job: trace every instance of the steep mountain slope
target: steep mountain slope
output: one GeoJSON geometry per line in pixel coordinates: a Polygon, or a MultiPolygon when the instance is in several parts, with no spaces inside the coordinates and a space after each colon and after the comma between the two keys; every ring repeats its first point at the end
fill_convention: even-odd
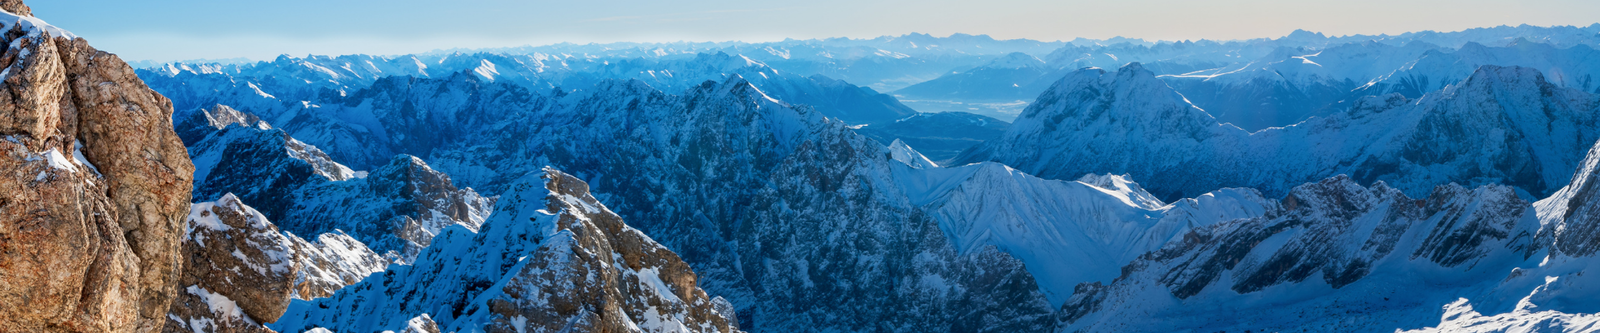
{"type": "Polygon", "coordinates": [[[914,330],[959,327],[972,330],[1035,331],[1048,327],[1049,306],[1021,263],[989,248],[962,254],[950,247],[935,221],[911,207],[890,181],[891,162],[885,148],[808,108],[794,108],[765,95],[738,76],[721,83],[709,82],[670,96],[639,82],[609,82],[589,92],[569,95],[459,142],[472,144],[434,155],[435,165],[462,180],[490,190],[535,165],[556,165],[588,179],[603,202],[619,210],[630,222],[684,257],[701,274],[704,287],[738,305],[743,325],[754,330],[826,329],[857,332],[883,326],[914,330]],[[908,286],[898,281],[930,281],[908,286]]]}
{"type": "MultiPolygon", "coordinates": [[[[707,82],[670,96],[641,82],[605,82],[593,90],[547,96],[501,99],[525,104],[476,103],[471,109],[490,115],[520,104],[538,108],[507,111],[500,123],[449,141],[464,145],[435,147],[430,160],[459,180],[494,192],[537,165],[557,165],[589,179],[600,199],[696,267],[708,292],[729,297],[749,330],[776,331],[816,328],[854,332],[884,326],[912,330],[1049,331],[1052,311],[1076,282],[1111,279],[1120,262],[1149,250],[1187,228],[1260,213],[1263,200],[1249,191],[1237,190],[1166,205],[1119,177],[1086,178],[1083,182],[1050,181],[1023,175],[995,163],[941,170],[904,144],[889,149],[808,108],[795,108],[767,96],[739,76],[721,82],[707,82]],[[1095,249],[1076,242],[1086,238],[1043,237],[1004,228],[1018,224],[1060,235],[1094,235],[1095,249]],[[1074,251],[1069,258],[1029,255],[1019,261],[1006,252],[1037,253],[1022,245],[1074,251]],[[1048,296],[1033,277],[1049,274],[1048,296]],[[1072,270],[1075,260],[1093,261],[1093,266],[1072,270]]],[[[472,94],[468,87],[417,79],[415,85],[449,88],[424,94],[355,93],[350,96],[384,96],[348,104],[371,105],[421,105],[435,102],[434,97],[472,94]]],[[[407,122],[379,120],[397,126],[434,126],[407,122]]],[[[373,114],[404,115],[375,107],[373,114]]],[[[450,113],[462,111],[436,107],[433,112],[450,113]]],[[[397,127],[384,130],[404,133],[413,129],[397,127]]],[[[403,320],[417,314],[385,315],[403,320]]]]}
{"type": "MultiPolygon", "coordinates": [[[[937,224],[910,206],[889,181],[889,160],[883,147],[808,108],[795,108],[767,96],[737,75],[723,83],[707,82],[680,96],[667,95],[640,82],[607,82],[590,91],[534,95],[504,83],[472,85],[468,75],[459,80],[405,79],[405,90],[381,84],[373,89],[354,92],[349,103],[371,111],[374,128],[390,133],[438,132],[444,145],[431,148],[433,164],[463,182],[497,193],[535,165],[548,164],[571,168],[594,182],[599,198],[684,257],[701,272],[703,285],[715,294],[728,296],[744,315],[740,322],[757,329],[776,330],[816,327],[854,331],[882,325],[912,329],[961,327],[965,330],[1039,331],[1048,328],[1050,307],[1020,262],[990,248],[961,254],[949,247],[937,224]],[[493,124],[472,127],[424,119],[457,114],[498,120],[493,124]],[[496,98],[462,98],[496,91],[507,92],[496,98]],[[890,288],[907,279],[931,283],[890,288]],[[848,285],[820,284],[816,281],[856,281],[848,285]],[[453,133],[451,125],[476,132],[453,133]]],[[[281,134],[269,134],[259,150],[269,157],[286,156],[281,134]]],[[[305,109],[334,127],[350,125],[317,112],[326,108],[305,109]]],[[[430,140],[395,141],[399,149],[418,149],[430,140]]],[[[334,145],[328,156],[337,156],[357,145],[334,145]]],[[[220,131],[271,131],[234,125],[220,131]]]]}
{"type": "Polygon", "coordinates": [[[112,54],[95,50],[87,41],[34,17],[20,0],[0,2],[0,42],[8,46],[0,55],[0,138],[0,216],[0,332],[153,332],[161,330],[181,264],[180,244],[189,196],[192,166],[171,126],[171,102],[147,87],[128,66],[112,54]]]}
{"type": "Polygon", "coordinates": [[[1199,229],[1129,264],[1113,284],[1082,284],[1063,309],[1064,331],[1169,331],[1173,330],[1356,331],[1413,328],[1437,316],[1440,306],[1455,301],[1462,291],[1493,284],[1533,255],[1541,246],[1534,241],[1539,227],[1534,211],[1507,186],[1489,186],[1471,190],[1452,185],[1440,186],[1425,200],[1415,200],[1381,183],[1366,188],[1343,176],[1297,187],[1279,206],[1261,217],[1231,221],[1199,229]],[[1158,320],[1126,320],[1133,314],[1158,320]],[[1216,316],[1219,311],[1234,315],[1216,316]]]}
{"type": "Polygon", "coordinates": [[[425,318],[447,331],[529,332],[738,332],[730,304],[720,298],[712,298],[696,286],[696,275],[676,255],[624,223],[622,219],[588,193],[588,185],[571,176],[549,169],[517,183],[499,204],[496,215],[477,232],[461,227],[451,227],[411,265],[399,265],[321,300],[295,302],[284,320],[272,326],[284,331],[301,331],[315,327],[343,331],[371,331],[407,328],[415,318],[425,318]]]}
{"type": "Polygon", "coordinates": [[[939,113],[924,113],[885,123],[879,123],[857,128],[856,132],[872,138],[886,145],[899,140],[918,148],[918,150],[934,161],[945,162],[953,158],[964,150],[988,140],[998,138],[1010,124],[995,118],[964,112],[943,112],[939,113]]]}
{"type": "Polygon", "coordinates": [[[1284,195],[1295,185],[1338,174],[1348,174],[1365,185],[1381,179],[1412,196],[1422,196],[1437,184],[1455,182],[1472,185],[1502,183],[1516,187],[1526,199],[1548,194],[1568,178],[1578,162],[1575,156],[1600,135],[1595,128],[1596,95],[1552,85],[1537,70],[1515,67],[1484,66],[1463,82],[1413,100],[1397,95],[1364,98],[1347,111],[1294,126],[1251,133],[1217,122],[1135,63],[1113,73],[1089,68],[1062,79],[999,139],[965,152],[957,162],[995,160],[1047,178],[1070,179],[1088,173],[1126,173],[1144,181],[1159,198],[1193,196],[1223,187],[1252,187],[1270,196],[1284,195]]]}
{"type": "Polygon", "coordinates": [[[461,225],[474,230],[488,215],[494,199],[480,196],[470,188],[457,188],[447,175],[434,170],[418,158],[401,155],[375,170],[356,172],[335,162],[316,147],[299,142],[282,131],[257,123],[256,127],[225,125],[194,144],[190,149],[197,166],[195,200],[204,200],[228,193],[236,194],[247,204],[263,208],[262,213],[287,231],[307,235],[316,235],[340,230],[393,261],[408,262],[441,230],[450,225],[461,225]]]}

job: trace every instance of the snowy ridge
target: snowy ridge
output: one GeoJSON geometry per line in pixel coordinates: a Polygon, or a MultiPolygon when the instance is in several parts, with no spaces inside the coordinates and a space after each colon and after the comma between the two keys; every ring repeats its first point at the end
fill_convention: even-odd
{"type": "Polygon", "coordinates": [[[981,163],[952,168],[911,170],[897,173],[896,178],[915,204],[935,219],[956,248],[966,253],[990,245],[1021,260],[1054,304],[1065,302],[1079,283],[1095,281],[1109,282],[1116,277],[1122,265],[1195,228],[1202,228],[1218,222],[1259,216],[1274,204],[1253,191],[1229,189],[1168,205],[1156,199],[1137,185],[1119,176],[1091,175],[1074,182],[1039,179],[996,163],[981,163]]]}
{"type": "Polygon", "coordinates": [[[897,139],[887,146],[891,155],[891,159],[903,163],[915,169],[921,169],[938,168],[939,166],[918,152],[902,141],[897,139]]]}
{"type": "Polygon", "coordinates": [[[360,281],[370,274],[383,271],[389,264],[389,260],[369,249],[366,245],[343,233],[338,231],[319,235],[310,242],[291,233],[285,232],[292,244],[300,269],[296,273],[292,298],[306,300],[331,296],[333,292],[360,281]]]}
{"type": "Polygon", "coordinates": [[[44,20],[28,15],[20,15],[2,10],[0,10],[0,28],[7,30],[13,29],[15,25],[20,25],[20,30],[24,31],[27,37],[31,38],[56,37],[61,37],[70,40],[79,38],[76,35],[68,31],[45,22],[44,20]]]}
{"type": "Polygon", "coordinates": [[[474,230],[488,215],[495,198],[479,196],[472,188],[456,188],[448,176],[433,169],[418,158],[402,155],[369,172],[355,172],[334,161],[316,147],[300,142],[278,129],[232,125],[213,132],[189,148],[196,167],[196,189],[193,194],[197,201],[231,192],[252,206],[265,207],[262,213],[287,231],[310,235],[342,231],[392,261],[407,262],[437,234],[448,226],[461,225],[474,230]]]}
{"type": "Polygon", "coordinates": [[[1424,327],[1436,322],[1439,306],[1455,301],[1462,291],[1486,289],[1527,260],[1541,247],[1533,240],[1539,224],[1532,210],[1508,188],[1494,185],[1471,190],[1452,185],[1438,187],[1426,200],[1414,200],[1380,183],[1366,189],[1343,176],[1302,186],[1260,217],[1230,221],[1195,229],[1183,237],[1130,263],[1112,284],[1082,284],[1062,311],[1066,331],[1181,330],[1292,330],[1337,331],[1424,327]],[[1146,314],[1164,320],[1125,321],[1132,312],[1146,314]],[[1237,315],[1224,318],[1206,314],[1224,310],[1237,315]]]}

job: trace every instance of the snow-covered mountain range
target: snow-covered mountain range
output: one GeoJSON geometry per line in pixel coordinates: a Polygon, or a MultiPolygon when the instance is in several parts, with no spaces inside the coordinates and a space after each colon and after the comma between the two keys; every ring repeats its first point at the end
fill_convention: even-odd
{"type": "Polygon", "coordinates": [[[1600,322],[1591,264],[1596,256],[1600,94],[1589,77],[1600,27],[1498,27],[1447,33],[1331,37],[1300,30],[1282,38],[1235,41],[1148,42],[1127,39],[1042,42],[964,35],[737,43],[566,45],[389,56],[283,57],[265,63],[176,63],[135,70],[4,0],[7,80],[0,81],[5,176],[0,208],[0,298],[39,301],[43,315],[10,302],[0,307],[0,330],[223,332],[743,332],[1458,331],[1584,331],[1600,322]],[[894,96],[938,100],[1029,104],[1013,123],[973,113],[920,113],[894,96]]]}
{"type": "MultiPolygon", "coordinates": [[[[1346,108],[1361,96],[1398,92],[1413,98],[1463,80],[1481,65],[1524,66],[1550,73],[1552,84],[1594,92],[1599,87],[1585,78],[1599,74],[1583,59],[1592,59],[1600,26],[1548,28],[1521,26],[1478,29],[1447,33],[1426,32],[1388,36],[1357,36],[1329,37],[1300,30],[1283,38],[1222,42],[1204,41],[1149,44],[1073,44],[1040,57],[1047,62],[1041,66],[1016,66],[1014,60],[946,73],[942,77],[891,92],[909,100],[948,100],[955,103],[978,104],[990,102],[1031,101],[1063,75],[1084,67],[1116,68],[1138,61],[1196,104],[1220,120],[1251,131],[1296,124],[1312,116],[1324,116],[1346,108]]],[[[1015,114],[990,115],[1010,120],[1015,114]]]]}
{"type": "Polygon", "coordinates": [[[1593,278],[1585,276],[1595,259],[1590,233],[1595,227],[1592,203],[1583,198],[1593,183],[1600,158],[1600,146],[1595,146],[1577,169],[1571,183],[1550,197],[1534,203],[1521,200],[1510,187],[1491,185],[1470,189],[1452,184],[1437,187],[1426,199],[1414,199],[1382,183],[1366,188],[1342,176],[1298,187],[1262,217],[1236,220],[1201,228],[1130,263],[1113,284],[1082,284],[1063,310],[1064,331],[1163,331],[1182,330],[1347,331],[1379,328],[1430,331],[1589,331],[1594,329],[1593,278]],[[1164,320],[1125,320],[1135,314],[1164,320]],[[1216,310],[1233,314],[1216,316],[1216,310]]]}
{"type": "Polygon", "coordinates": [[[1346,111],[1291,126],[1251,132],[1217,121],[1137,63],[1112,71],[1089,67],[1061,79],[999,138],[965,152],[958,162],[994,160],[1046,178],[1070,179],[1086,173],[1127,173],[1143,181],[1159,197],[1190,197],[1222,187],[1254,187],[1273,197],[1286,195],[1297,185],[1345,173],[1364,185],[1380,180],[1414,197],[1426,196],[1434,186],[1454,182],[1473,186],[1496,183],[1513,186],[1526,199],[1550,195],[1570,177],[1587,145],[1600,138],[1596,130],[1597,95],[1577,89],[1558,87],[1533,68],[1484,65],[1465,80],[1414,99],[1398,94],[1364,97],[1346,111]]]}

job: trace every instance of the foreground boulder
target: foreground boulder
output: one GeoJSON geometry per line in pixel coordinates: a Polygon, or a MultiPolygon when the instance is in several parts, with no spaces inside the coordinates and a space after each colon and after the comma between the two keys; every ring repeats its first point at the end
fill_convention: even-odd
{"type": "Polygon", "coordinates": [[[184,241],[184,251],[189,259],[179,281],[177,300],[171,308],[165,332],[260,332],[266,329],[257,323],[274,321],[283,314],[289,303],[298,263],[294,258],[294,242],[283,235],[257,211],[242,204],[237,197],[229,194],[214,202],[193,204],[189,217],[189,231],[184,241]]]}
{"type": "Polygon", "coordinates": [[[226,194],[216,202],[193,203],[183,244],[184,255],[188,258],[177,287],[176,301],[171,306],[164,332],[271,332],[263,324],[274,322],[283,315],[291,300],[324,297],[345,286],[385,268],[388,262],[361,243],[342,233],[321,234],[313,242],[281,231],[258,210],[244,204],[237,196],[226,194]]]}
{"type": "Polygon", "coordinates": [[[163,329],[181,261],[179,242],[188,210],[193,167],[181,142],[172,129],[170,101],[148,88],[121,59],[90,47],[86,41],[34,17],[20,0],[0,0],[0,44],[9,45],[0,55],[0,150],[0,272],[0,332],[154,332],[163,329]]]}

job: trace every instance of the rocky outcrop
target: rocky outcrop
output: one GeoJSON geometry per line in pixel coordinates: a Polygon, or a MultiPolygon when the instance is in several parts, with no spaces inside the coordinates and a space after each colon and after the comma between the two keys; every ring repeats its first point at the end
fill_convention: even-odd
{"type": "Polygon", "coordinates": [[[292,234],[282,233],[260,212],[246,205],[236,196],[226,194],[216,202],[193,203],[183,251],[188,258],[177,287],[179,293],[169,312],[165,332],[271,332],[263,324],[270,323],[282,316],[292,299],[307,299],[327,296],[346,285],[357,282],[374,272],[382,271],[389,262],[359,242],[342,233],[321,234],[313,243],[292,234]]]}
{"type": "Polygon", "coordinates": [[[271,326],[284,331],[369,331],[384,330],[522,332],[738,332],[732,306],[719,297],[713,299],[697,286],[698,276],[674,253],[623,222],[621,218],[589,194],[587,184],[570,175],[549,169],[518,182],[499,204],[496,214],[477,233],[459,226],[448,229],[410,265],[393,265],[385,272],[336,292],[332,297],[296,303],[282,321],[271,326]]]}
{"type": "Polygon", "coordinates": [[[32,16],[30,8],[24,4],[22,0],[4,0],[0,2],[0,9],[13,14],[23,16],[32,16]]]}
{"type": "Polygon", "coordinates": [[[366,245],[341,232],[320,234],[314,241],[308,241],[292,234],[287,236],[293,244],[294,254],[300,268],[295,277],[293,298],[307,300],[331,296],[337,290],[360,281],[370,274],[383,271],[390,261],[369,249],[366,245]]]}
{"type": "Polygon", "coordinates": [[[295,260],[294,242],[280,233],[265,217],[252,208],[245,206],[236,196],[226,195],[215,202],[193,204],[189,217],[189,231],[184,240],[184,253],[189,257],[176,289],[181,290],[169,313],[165,332],[261,332],[265,329],[259,323],[272,322],[282,315],[289,302],[299,261],[295,260]]]}
{"type": "Polygon", "coordinates": [[[172,127],[170,101],[151,90],[117,56],[94,49],[86,41],[34,17],[20,0],[0,1],[1,43],[11,46],[1,54],[0,115],[0,183],[0,332],[152,332],[161,330],[181,263],[180,242],[189,199],[193,166],[172,127]]]}

